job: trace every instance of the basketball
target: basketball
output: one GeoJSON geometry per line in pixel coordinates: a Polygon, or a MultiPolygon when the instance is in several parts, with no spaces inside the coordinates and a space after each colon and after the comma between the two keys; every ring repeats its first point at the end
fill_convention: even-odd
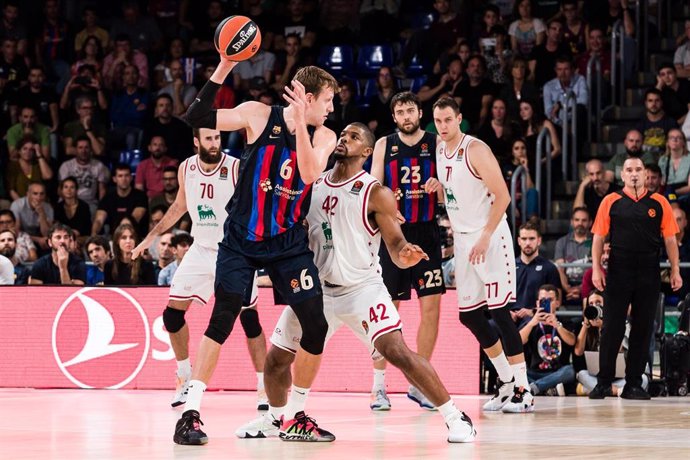
{"type": "Polygon", "coordinates": [[[214,43],[217,50],[223,58],[233,61],[243,61],[248,59],[255,55],[260,48],[261,42],[261,34],[258,25],[248,17],[236,15],[226,18],[217,26],[214,37],[214,43]]]}

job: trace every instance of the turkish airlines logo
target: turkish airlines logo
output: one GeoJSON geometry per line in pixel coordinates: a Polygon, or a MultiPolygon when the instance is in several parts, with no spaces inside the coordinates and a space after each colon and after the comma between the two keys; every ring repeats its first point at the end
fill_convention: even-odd
{"type": "Polygon", "coordinates": [[[129,293],[117,288],[91,288],[83,288],[69,296],[63,303],[57,313],[52,327],[52,346],[54,355],[59,368],[70,381],[80,388],[102,388],[117,389],[126,385],[136,377],[142,368],[148,356],[150,344],[150,332],[146,315],[140,304],[129,293]]]}

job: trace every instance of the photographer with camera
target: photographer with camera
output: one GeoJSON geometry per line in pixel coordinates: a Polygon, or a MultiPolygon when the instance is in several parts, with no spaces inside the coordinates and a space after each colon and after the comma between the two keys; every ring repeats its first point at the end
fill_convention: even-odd
{"type": "MultiPolygon", "coordinates": [[[[585,352],[599,352],[601,333],[603,322],[604,300],[604,294],[600,291],[596,289],[591,291],[587,297],[584,305],[582,326],[578,334],[574,351],[574,355],[580,357],[585,355],[585,352]]],[[[589,395],[595,387],[597,383],[596,369],[591,369],[588,367],[577,372],[578,388],[578,394],[589,395]]],[[[625,379],[622,378],[612,381],[612,392],[615,396],[621,393],[625,384],[625,379]]],[[[642,388],[646,390],[649,382],[647,377],[644,373],[642,376],[642,388]]],[[[623,341],[622,351],[627,350],[627,335],[629,330],[626,326],[626,340],[623,341]]]]}
{"type": "Polygon", "coordinates": [[[561,396],[565,396],[564,385],[575,381],[575,374],[573,366],[570,362],[570,352],[576,343],[576,337],[574,333],[567,329],[563,325],[556,317],[556,312],[561,305],[559,288],[550,284],[544,284],[539,289],[535,312],[529,322],[525,323],[519,331],[523,344],[527,348],[526,353],[530,354],[530,362],[527,373],[530,384],[530,390],[534,395],[543,394],[552,388],[556,388],[556,393],[561,396]]]}

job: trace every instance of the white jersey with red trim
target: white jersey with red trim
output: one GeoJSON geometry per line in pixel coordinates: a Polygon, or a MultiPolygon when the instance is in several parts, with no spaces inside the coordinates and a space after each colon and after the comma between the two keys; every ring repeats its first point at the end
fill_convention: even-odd
{"type": "Polygon", "coordinates": [[[309,245],[314,254],[314,258],[321,280],[337,286],[354,286],[381,275],[378,254],[381,238],[379,230],[371,227],[368,220],[368,201],[372,188],[379,184],[378,180],[364,171],[341,183],[333,183],[329,178],[332,171],[327,171],[314,183],[310,207],[307,217],[309,228],[309,245]]]}
{"type": "Polygon", "coordinates": [[[472,158],[468,153],[471,145],[475,142],[486,144],[473,136],[464,135],[455,151],[449,151],[444,140],[438,144],[436,155],[438,172],[438,177],[444,189],[445,205],[454,232],[468,233],[484,228],[488,220],[491,207],[494,197],[478,174],[471,166],[472,158]]]}
{"type": "MultiPolygon", "coordinates": [[[[223,158],[210,173],[206,173],[200,167],[198,154],[190,157],[182,163],[187,208],[193,223],[191,234],[195,240],[195,244],[200,244],[206,247],[217,249],[217,245],[223,238],[223,226],[227,217],[226,206],[235,190],[239,160],[223,153],[223,158]]],[[[213,264],[216,261],[208,261],[213,264]]]]}

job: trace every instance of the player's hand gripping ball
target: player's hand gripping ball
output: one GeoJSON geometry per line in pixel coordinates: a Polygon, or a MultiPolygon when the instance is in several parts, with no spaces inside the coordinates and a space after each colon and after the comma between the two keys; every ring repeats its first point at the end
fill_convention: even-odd
{"type": "Polygon", "coordinates": [[[259,28],[256,23],[246,16],[237,15],[226,18],[217,26],[214,37],[214,42],[215,46],[222,58],[233,61],[243,61],[248,59],[255,55],[259,50],[261,45],[261,34],[259,28]]]}

